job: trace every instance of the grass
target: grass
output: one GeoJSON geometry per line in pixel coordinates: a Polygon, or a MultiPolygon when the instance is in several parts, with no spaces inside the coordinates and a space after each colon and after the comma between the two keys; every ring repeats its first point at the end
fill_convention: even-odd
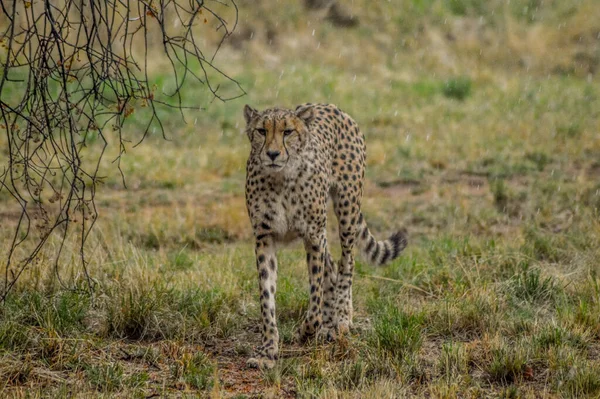
{"type": "Polygon", "coordinates": [[[384,354],[390,357],[400,364],[404,361],[410,361],[411,357],[418,351],[422,343],[422,336],[421,331],[422,327],[421,316],[407,314],[397,308],[395,304],[386,305],[385,302],[380,301],[370,306],[372,310],[379,309],[374,316],[372,346],[379,348],[384,354]]]}
{"type": "Polygon", "coordinates": [[[489,365],[487,370],[490,381],[502,384],[510,384],[518,382],[525,379],[525,375],[527,364],[527,356],[526,349],[518,344],[510,343],[501,343],[498,347],[492,348],[489,365]]]}
{"type": "MultiPolygon", "coordinates": [[[[89,239],[89,271],[96,287],[93,296],[86,291],[74,241],[68,241],[56,271],[51,250],[31,264],[0,311],[0,396],[5,397],[147,397],[151,396],[272,397],[598,397],[600,393],[600,279],[598,268],[600,233],[599,139],[600,91],[593,65],[598,53],[598,8],[592,0],[555,3],[531,1],[417,0],[396,4],[359,0],[350,5],[361,25],[344,31],[297,5],[266,12],[272,1],[252,7],[240,3],[240,31],[253,30],[253,39],[224,47],[216,60],[249,91],[245,98],[186,113],[187,125],[176,114],[163,110],[170,142],[154,135],[122,157],[127,190],[112,162],[119,150],[110,146],[99,171],[107,179],[98,192],[99,219],[89,239]],[[404,256],[380,270],[357,261],[354,289],[355,328],[350,335],[332,344],[295,345],[293,335],[308,305],[308,284],[302,244],[280,250],[277,304],[282,354],[276,369],[266,372],[245,369],[244,362],[258,342],[260,313],[252,237],[245,208],[243,183],[248,146],[241,111],[245,102],[261,108],[277,104],[290,106],[307,101],[336,103],[356,119],[366,136],[368,151],[363,211],[372,231],[382,238],[403,224],[412,238],[404,256]]],[[[0,255],[7,251],[14,222],[11,199],[0,190],[0,255]]],[[[167,89],[171,83],[157,59],[151,77],[167,89]]],[[[127,135],[134,142],[144,110],[135,110],[127,135]]],[[[99,140],[89,137],[84,163],[100,152],[99,140]]],[[[336,227],[329,226],[331,252],[339,257],[336,227]]],[[[203,87],[189,87],[201,99],[203,87]]],[[[54,236],[48,248],[59,248],[54,236]]]]}
{"type": "Polygon", "coordinates": [[[442,92],[445,96],[449,98],[453,98],[459,100],[463,100],[469,96],[471,92],[471,88],[472,84],[471,79],[467,77],[459,77],[457,78],[453,78],[446,81],[443,87],[442,92]]]}

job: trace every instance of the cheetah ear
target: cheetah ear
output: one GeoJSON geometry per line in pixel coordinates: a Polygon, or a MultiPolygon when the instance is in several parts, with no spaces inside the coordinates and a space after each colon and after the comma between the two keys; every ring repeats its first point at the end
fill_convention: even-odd
{"type": "Polygon", "coordinates": [[[246,123],[250,123],[251,120],[258,115],[258,111],[255,109],[246,104],[244,107],[244,118],[245,116],[246,123]]]}
{"type": "Polygon", "coordinates": [[[307,126],[311,123],[314,118],[314,114],[312,105],[301,105],[303,106],[298,106],[295,111],[296,116],[303,120],[307,126]]]}

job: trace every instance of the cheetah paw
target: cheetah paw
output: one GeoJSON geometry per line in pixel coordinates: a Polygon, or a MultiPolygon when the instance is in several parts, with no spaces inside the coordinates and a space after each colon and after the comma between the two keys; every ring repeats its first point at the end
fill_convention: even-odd
{"type": "Polygon", "coordinates": [[[300,328],[295,332],[293,341],[296,343],[301,344],[305,343],[316,335],[313,333],[307,331],[306,329],[300,328]]]}
{"type": "Polygon", "coordinates": [[[347,320],[343,320],[345,321],[339,321],[337,330],[339,334],[340,335],[344,335],[349,333],[352,326],[350,322],[347,320]]]}
{"type": "Polygon", "coordinates": [[[318,332],[316,335],[317,341],[322,342],[332,342],[336,340],[336,333],[335,328],[330,328],[322,327],[318,332]]]}
{"type": "Polygon", "coordinates": [[[270,359],[266,357],[252,357],[254,358],[249,358],[246,363],[249,368],[257,368],[262,370],[271,369],[275,366],[275,360],[270,359]]]}

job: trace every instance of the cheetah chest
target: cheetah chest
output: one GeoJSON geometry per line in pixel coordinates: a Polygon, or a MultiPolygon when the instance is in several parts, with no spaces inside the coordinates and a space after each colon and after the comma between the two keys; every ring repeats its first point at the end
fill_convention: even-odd
{"type": "Polygon", "coordinates": [[[288,192],[284,192],[277,196],[272,203],[270,210],[272,219],[272,228],[278,240],[284,242],[289,242],[300,236],[304,236],[307,229],[306,212],[305,214],[304,206],[298,193],[288,192]]]}
{"type": "Polygon", "coordinates": [[[271,185],[270,195],[264,199],[261,207],[264,211],[263,222],[268,225],[278,241],[283,242],[288,242],[298,237],[304,237],[313,233],[323,224],[321,220],[325,214],[322,209],[324,202],[320,194],[322,190],[318,189],[312,184],[314,176],[306,176],[298,178],[282,181],[278,184],[276,189],[271,185]]]}

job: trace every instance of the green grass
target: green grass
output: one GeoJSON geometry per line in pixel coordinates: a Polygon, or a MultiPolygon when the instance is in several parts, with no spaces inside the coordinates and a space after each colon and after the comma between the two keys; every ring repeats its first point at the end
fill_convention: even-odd
{"type": "MultiPolygon", "coordinates": [[[[361,21],[356,29],[340,29],[297,4],[283,8],[270,1],[255,7],[240,4],[240,29],[252,29],[256,35],[236,48],[227,45],[215,61],[244,86],[249,95],[233,102],[211,104],[200,84],[190,84],[187,100],[204,100],[207,110],[185,112],[187,124],[183,124],[178,113],[161,109],[170,142],[155,133],[135,149],[129,143],[121,165],[127,180],[127,191],[113,162],[119,150],[111,145],[99,168],[105,182],[98,191],[99,220],[89,239],[89,271],[96,289],[91,296],[77,259],[76,237],[70,237],[56,270],[53,263],[58,237],[50,238],[50,250],[28,267],[0,312],[0,397],[67,397],[146,397],[150,396],[275,397],[598,397],[600,393],[600,279],[598,267],[600,234],[599,140],[600,92],[592,67],[598,53],[599,9],[592,0],[557,3],[532,1],[416,0],[399,4],[361,0],[346,4],[361,21]],[[245,163],[249,146],[243,131],[242,107],[246,102],[260,109],[276,105],[292,106],[305,101],[335,103],[352,115],[365,133],[368,151],[363,211],[372,231],[381,238],[402,225],[409,229],[410,243],[404,255],[385,268],[375,269],[357,258],[353,297],[355,311],[353,332],[334,343],[297,345],[292,338],[307,309],[309,296],[305,256],[300,243],[279,250],[277,305],[282,355],[276,369],[266,372],[245,369],[245,361],[259,341],[260,306],[252,237],[244,202],[245,163]],[[272,45],[265,40],[268,27],[276,30],[272,45]]],[[[9,195],[0,190],[0,254],[6,253],[15,221],[9,195]]],[[[126,137],[136,143],[146,110],[140,105],[128,120],[126,137]]],[[[173,85],[157,58],[151,76],[165,91],[173,85]]],[[[83,162],[89,162],[102,149],[98,137],[88,136],[83,162]]],[[[336,228],[329,225],[329,243],[335,257],[340,256],[336,228]]],[[[18,96],[18,87],[11,83],[7,96],[18,96]]]]}
{"type": "Polygon", "coordinates": [[[559,292],[559,288],[552,277],[542,277],[540,269],[530,269],[527,265],[519,273],[515,275],[510,283],[509,289],[513,297],[517,300],[521,300],[533,303],[542,303],[554,300],[559,292]]]}
{"type": "Polygon", "coordinates": [[[99,366],[91,365],[86,371],[86,376],[91,385],[97,390],[101,392],[109,392],[121,389],[124,384],[123,369],[121,365],[118,364],[114,365],[108,364],[99,366]]]}
{"type": "Polygon", "coordinates": [[[206,356],[201,352],[199,352],[190,359],[183,363],[181,370],[176,369],[172,371],[176,377],[179,376],[190,386],[195,389],[205,390],[212,385],[212,379],[214,371],[214,367],[206,356]]]}
{"type": "Polygon", "coordinates": [[[448,383],[462,375],[468,374],[470,361],[469,354],[465,345],[459,342],[454,342],[450,341],[442,345],[442,351],[438,360],[438,368],[440,375],[442,375],[448,383]]]}
{"type": "Polygon", "coordinates": [[[374,314],[372,345],[378,348],[382,351],[384,356],[389,356],[401,365],[403,361],[409,360],[419,349],[422,343],[422,316],[407,314],[397,308],[395,304],[385,304],[385,302],[379,301],[369,307],[373,310],[377,309],[377,313],[374,314]]]}
{"type": "Polygon", "coordinates": [[[449,98],[453,98],[459,100],[463,100],[467,98],[471,93],[471,89],[472,83],[470,78],[466,77],[456,77],[458,78],[453,78],[446,81],[443,87],[442,92],[445,96],[449,98]]]}
{"type": "Polygon", "coordinates": [[[497,347],[492,349],[490,363],[487,370],[490,380],[502,384],[508,384],[517,383],[524,379],[524,375],[527,363],[527,356],[526,349],[515,343],[502,343],[497,347]]]}

